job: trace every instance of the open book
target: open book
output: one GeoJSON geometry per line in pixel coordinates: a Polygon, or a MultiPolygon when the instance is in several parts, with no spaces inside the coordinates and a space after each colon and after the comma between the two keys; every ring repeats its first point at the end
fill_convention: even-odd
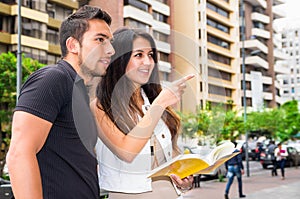
{"type": "Polygon", "coordinates": [[[203,157],[199,154],[183,154],[178,156],[156,168],[152,170],[148,176],[150,178],[160,176],[169,176],[172,174],[178,175],[181,178],[183,178],[193,174],[209,174],[212,172],[228,160],[240,153],[233,153],[234,149],[234,144],[231,142],[226,142],[215,148],[207,155],[203,157]]]}

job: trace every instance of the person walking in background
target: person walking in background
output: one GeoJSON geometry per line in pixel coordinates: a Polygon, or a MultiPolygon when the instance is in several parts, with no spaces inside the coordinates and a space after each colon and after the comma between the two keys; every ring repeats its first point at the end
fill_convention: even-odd
{"type": "Polygon", "coordinates": [[[286,158],[288,155],[287,149],[281,145],[283,144],[278,142],[277,147],[274,152],[276,159],[277,162],[281,170],[282,181],[283,180],[285,179],[285,166],[286,158]]]}
{"type": "Polygon", "coordinates": [[[256,144],[255,153],[255,159],[258,161],[260,161],[260,157],[263,150],[262,143],[261,142],[257,142],[256,144]]]}
{"type": "Polygon", "coordinates": [[[169,87],[161,88],[159,77],[157,50],[153,38],[146,32],[127,28],[123,28],[115,31],[113,45],[117,53],[112,57],[112,61],[107,71],[107,75],[102,79],[97,89],[97,99],[90,103],[101,132],[96,148],[99,164],[99,178],[100,188],[109,191],[109,198],[114,199],[153,199],[178,198],[180,191],[184,192],[192,188],[193,182],[193,176],[189,176],[181,180],[178,176],[165,177],[154,179],[146,178],[150,171],[175,156],[178,149],[177,144],[177,140],[180,123],[179,117],[169,106],[178,102],[186,86],[185,81],[193,77],[193,75],[186,76],[179,80],[172,83],[169,87]]]}
{"type": "Polygon", "coordinates": [[[99,199],[99,189],[97,171],[97,161],[93,150],[97,140],[97,128],[92,114],[90,110],[88,92],[86,87],[93,78],[104,75],[110,61],[110,57],[115,53],[111,44],[112,34],[110,29],[111,17],[99,8],[88,6],[84,6],[61,23],[60,31],[60,43],[62,55],[62,59],[55,65],[45,67],[33,73],[23,85],[13,116],[11,145],[7,157],[7,161],[14,197],[18,199],[26,198],[35,199],[72,199],[76,198],[85,199],[99,199]]]}
{"type": "MultiPolygon", "coordinates": [[[[246,197],[247,196],[243,194],[242,177],[243,173],[244,175],[244,167],[242,162],[242,158],[241,154],[238,154],[226,162],[225,161],[225,165],[227,172],[227,176],[228,180],[225,191],[225,199],[229,199],[229,196],[228,196],[230,188],[233,182],[235,176],[236,176],[238,181],[238,185],[239,197],[242,198],[246,197]]],[[[233,143],[235,146],[236,148],[237,144],[235,141],[234,141],[233,143]]],[[[239,152],[238,148],[233,151],[235,152],[239,152]]]]}
{"type": "Polygon", "coordinates": [[[271,157],[272,164],[273,166],[271,171],[271,175],[273,176],[277,176],[277,163],[275,155],[275,150],[277,146],[276,146],[274,141],[272,140],[271,140],[269,145],[268,148],[268,153],[271,157]]]}

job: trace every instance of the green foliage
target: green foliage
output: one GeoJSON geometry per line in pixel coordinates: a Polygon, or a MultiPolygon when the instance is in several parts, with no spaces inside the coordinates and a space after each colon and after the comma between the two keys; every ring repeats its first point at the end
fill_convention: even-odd
{"type": "Polygon", "coordinates": [[[199,110],[195,113],[187,113],[185,114],[181,113],[183,133],[184,137],[195,137],[208,136],[216,143],[223,140],[232,140],[236,139],[247,131],[248,132],[255,132],[270,138],[285,141],[292,138],[294,136],[300,131],[300,115],[298,109],[298,102],[294,100],[285,103],[281,107],[272,109],[265,109],[261,111],[248,113],[246,123],[244,123],[244,117],[238,115],[237,111],[231,110],[226,111],[222,106],[211,107],[211,110],[199,110]]]}
{"type": "Polygon", "coordinates": [[[242,133],[244,127],[242,118],[237,115],[237,112],[232,110],[226,111],[222,105],[218,105],[220,106],[211,107],[211,110],[204,109],[200,109],[195,113],[185,113],[187,114],[180,113],[182,121],[182,125],[183,137],[191,137],[189,138],[198,137],[208,137],[214,144],[225,139],[232,139],[242,133]]]}
{"type": "MultiPolygon", "coordinates": [[[[0,128],[1,132],[0,141],[1,146],[0,163],[0,176],[2,176],[2,171],[5,160],[6,153],[9,145],[11,129],[12,112],[16,104],[16,93],[17,69],[16,64],[17,66],[17,58],[13,53],[9,52],[0,54],[0,128]]],[[[24,82],[32,72],[44,66],[44,65],[35,60],[28,58],[23,55],[22,58],[22,82],[24,82]]]]}

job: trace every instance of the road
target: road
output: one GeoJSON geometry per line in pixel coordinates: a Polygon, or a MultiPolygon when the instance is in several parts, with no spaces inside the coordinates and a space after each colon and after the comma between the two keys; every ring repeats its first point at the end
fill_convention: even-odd
{"type": "MultiPolygon", "coordinates": [[[[245,174],[243,177],[243,182],[244,194],[246,194],[246,199],[261,199],[259,198],[268,199],[295,199],[300,198],[300,168],[291,167],[293,168],[286,168],[286,179],[282,181],[280,176],[275,177],[271,177],[271,171],[263,169],[262,168],[259,162],[254,161],[250,161],[249,164],[250,171],[250,175],[248,178],[245,174]]],[[[184,199],[220,199],[224,198],[224,191],[226,186],[226,182],[220,182],[217,180],[210,181],[200,182],[200,188],[195,188],[184,195],[184,199]]],[[[238,187],[236,179],[235,180],[231,187],[229,195],[229,199],[238,199],[238,187]]],[[[280,175],[280,171],[278,168],[278,174],[280,175]]]]}

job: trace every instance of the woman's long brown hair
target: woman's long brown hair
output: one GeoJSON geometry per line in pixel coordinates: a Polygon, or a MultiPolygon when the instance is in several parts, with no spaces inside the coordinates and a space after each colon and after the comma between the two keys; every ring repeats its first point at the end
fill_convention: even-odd
{"type": "MultiPolygon", "coordinates": [[[[140,106],[139,107],[135,98],[135,88],[131,80],[125,75],[127,66],[131,56],[133,48],[133,42],[137,37],[141,37],[149,41],[151,45],[153,53],[153,58],[155,65],[149,80],[147,84],[141,85],[151,104],[162,90],[159,79],[158,62],[156,45],[151,35],[143,31],[133,29],[123,28],[114,32],[114,40],[112,44],[115,50],[115,53],[105,75],[97,87],[96,93],[97,97],[97,107],[103,110],[106,114],[123,133],[126,134],[138,124],[137,113],[143,117],[143,113],[140,106]]],[[[178,152],[177,142],[178,132],[180,128],[180,120],[178,115],[173,111],[171,107],[167,107],[162,116],[162,119],[168,127],[171,133],[172,139],[173,149],[178,152]]]]}

